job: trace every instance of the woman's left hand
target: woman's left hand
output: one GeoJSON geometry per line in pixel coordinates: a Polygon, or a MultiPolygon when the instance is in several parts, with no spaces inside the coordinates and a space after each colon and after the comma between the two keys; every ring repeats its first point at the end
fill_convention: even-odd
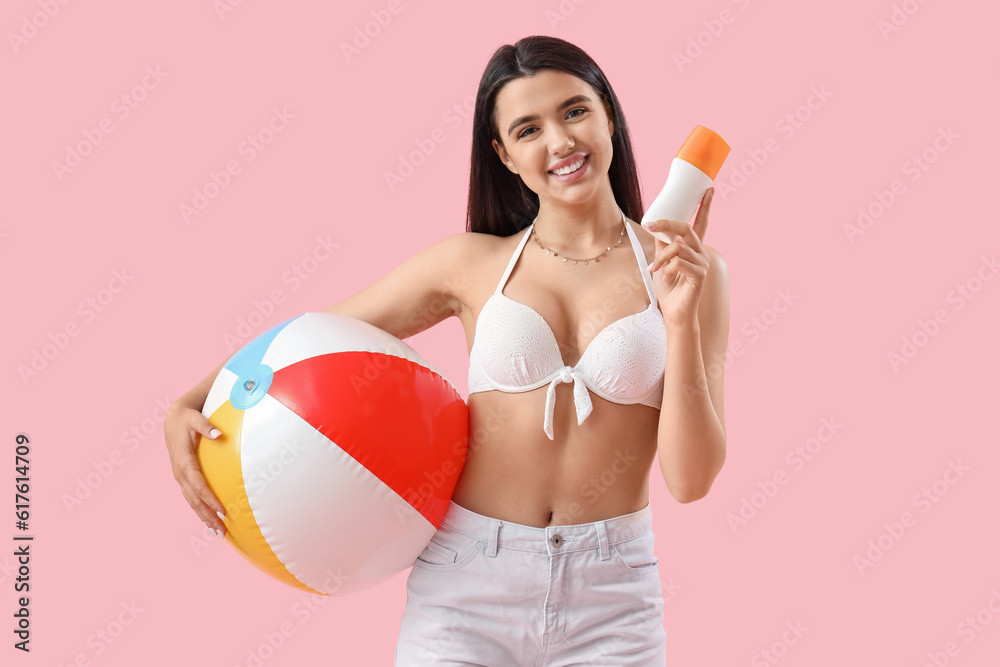
{"type": "Polygon", "coordinates": [[[667,326],[681,328],[697,324],[699,302],[710,264],[710,258],[702,243],[707,226],[709,209],[715,190],[714,186],[707,190],[700,204],[693,226],[683,222],[668,220],[657,220],[643,226],[650,231],[667,231],[675,236],[674,242],[666,243],[654,234],[655,244],[654,260],[650,265],[655,292],[667,326]]]}

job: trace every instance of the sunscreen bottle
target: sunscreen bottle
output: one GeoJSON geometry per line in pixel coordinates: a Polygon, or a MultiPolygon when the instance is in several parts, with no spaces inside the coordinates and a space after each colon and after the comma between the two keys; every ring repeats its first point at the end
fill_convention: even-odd
{"type": "MultiPolygon", "coordinates": [[[[730,146],[721,136],[706,127],[698,125],[689,135],[672,161],[665,184],[643,217],[641,223],[663,219],[689,222],[705,193],[712,183],[730,151],[730,146]]],[[[655,236],[668,243],[674,241],[675,235],[665,231],[649,231],[655,236]]]]}

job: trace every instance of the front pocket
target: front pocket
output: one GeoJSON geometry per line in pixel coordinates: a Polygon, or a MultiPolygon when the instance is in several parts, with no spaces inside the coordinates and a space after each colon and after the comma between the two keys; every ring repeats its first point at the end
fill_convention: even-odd
{"type": "Polygon", "coordinates": [[[455,550],[431,540],[423,552],[417,556],[417,559],[427,564],[438,565],[447,565],[455,563],[458,558],[457,552],[455,550]]]}
{"type": "Polygon", "coordinates": [[[457,567],[467,562],[479,552],[483,550],[483,541],[448,528],[447,526],[442,525],[423,551],[418,555],[414,564],[434,569],[439,569],[457,567]]]}
{"type": "Polygon", "coordinates": [[[610,546],[614,552],[616,562],[626,571],[636,574],[641,574],[657,571],[659,560],[653,553],[654,544],[649,533],[642,536],[610,546]]]}

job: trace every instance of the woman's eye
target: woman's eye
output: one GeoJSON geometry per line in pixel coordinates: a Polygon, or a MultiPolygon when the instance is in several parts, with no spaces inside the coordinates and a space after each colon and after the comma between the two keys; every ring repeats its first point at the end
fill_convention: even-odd
{"type": "MultiPolygon", "coordinates": [[[[574,118],[578,116],[570,115],[577,111],[584,113],[588,110],[584,108],[575,108],[570,110],[567,114],[567,118],[574,118]]],[[[535,129],[532,125],[522,130],[518,135],[518,139],[524,138],[526,136],[530,136],[530,134],[526,134],[528,130],[535,129]]]]}

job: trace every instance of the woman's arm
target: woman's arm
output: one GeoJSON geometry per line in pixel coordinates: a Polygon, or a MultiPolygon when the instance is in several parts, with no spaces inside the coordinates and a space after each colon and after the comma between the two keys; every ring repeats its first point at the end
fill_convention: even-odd
{"type": "Polygon", "coordinates": [[[685,503],[700,499],[707,494],[724,463],[726,450],[726,436],[723,399],[723,378],[730,323],[730,292],[727,266],[718,251],[706,245],[711,262],[699,306],[697,324],[677,331],[668,329],[668,349],[664,385],[664,395],[658,430],[658,456],[662,473],[669,491],[680,502],[685,503]]]}
{"type": "Polygon", "coordinates": [[[412,336],[425,330],[449,317],[458,315],[464,307],[463,298],[467,280],[466,267],[471,265],[469,247],[474,241],[473,234],[459,233],[442,240],[411,257],[385,276],[367,288],[327,309],[326,312],[341,314],[367,322],[401,339],[412,336]]]}

